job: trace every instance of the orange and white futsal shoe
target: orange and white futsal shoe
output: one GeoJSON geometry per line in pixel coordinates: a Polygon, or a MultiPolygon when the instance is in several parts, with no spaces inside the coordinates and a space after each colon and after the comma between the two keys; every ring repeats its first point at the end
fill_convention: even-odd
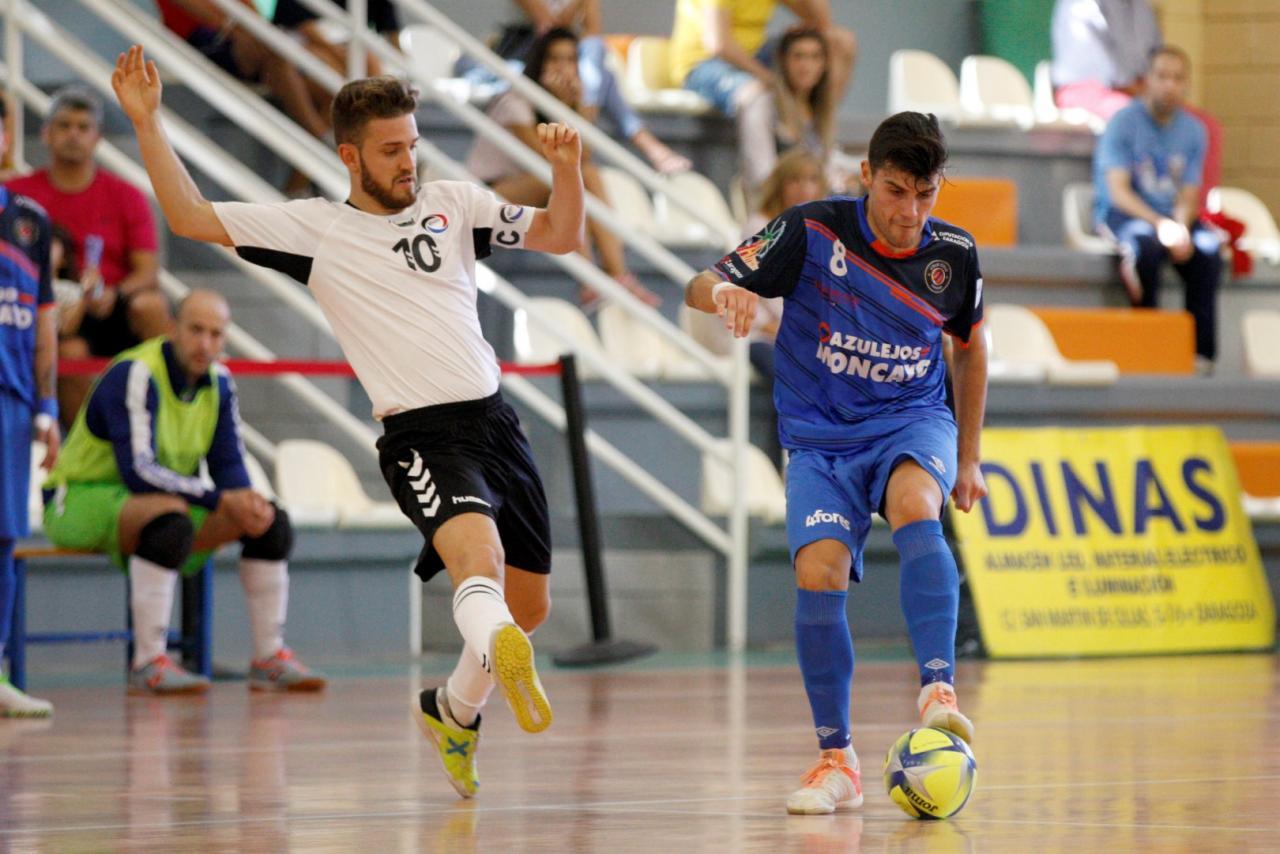
{"type": "Polygon", "coordinates": [[[937,728],[949,731],[968,743],[972,744],[974,729],[972,722],[959,711],[955,690],[950,684],[943,682],[936,682],[925,685],[921,689],[917,703],[923,726],[937,728]]]}
{"type": "Polygon", "coordinates": [[[786,805],[788,813],[800,815],[816,815],[833,813],[836,809],[860,807],[863,802],[863,795],[857,757],[852,748],[822,750],[820,759],[803,778],[802,786],[788,797],[786,805]]]}

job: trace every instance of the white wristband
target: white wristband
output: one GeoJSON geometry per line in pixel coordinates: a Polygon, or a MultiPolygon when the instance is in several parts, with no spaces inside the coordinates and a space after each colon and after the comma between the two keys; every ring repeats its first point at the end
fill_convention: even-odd
{"type": "Polygon", "coordinates": [[[737,286],[729,282],[720,282],[713,286],[711,292],[711,296],[714,301],[723,290],[737,286]]]}
{"type": "Polygon", "coordinates": [[[48,431],[54,424],[54,419],[49,415],[45,413],[40,413],[34,416],[34,428],[37,434],[42,434],[48,431]]]}

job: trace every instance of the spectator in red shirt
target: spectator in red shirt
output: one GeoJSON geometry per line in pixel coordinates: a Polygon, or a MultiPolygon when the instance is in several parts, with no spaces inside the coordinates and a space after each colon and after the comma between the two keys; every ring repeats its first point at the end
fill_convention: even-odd
{"type": "MultiPolygon", "coordinates": [[[[110,357],[148,338],[168,333],[172,322],[169,304],[157,286],[157,237],[151,210],[144,195],[129,183],[97,167],[92,154],[101,137],[102,105],[92,94],[76,87],[56,92],[41,137],[50,159],[46,168],[7,182],[9,188],[42,204],[51,220],[71,233],[79,250],[78,276],[83,285],[84,316],[76,329],[67,331],[59,347],[60,359],[110,357]]],[[[73,419],[90,385],[89,377],[59,377],[60,411],[73,419]]]]}

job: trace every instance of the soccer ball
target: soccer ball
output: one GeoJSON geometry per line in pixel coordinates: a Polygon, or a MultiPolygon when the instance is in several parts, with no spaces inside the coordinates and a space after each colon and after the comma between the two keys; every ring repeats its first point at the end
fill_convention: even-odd
{"type": "Polygon", "coordinates": [[[909,816],[919,819],[945,819],[959,812],[966,804],[974,788],[977,770],[976,761],[968,745],[960,738],[949,731],[936,728],[916,728],[902,735],[888,751],[884,772],[884,780],[890,798],[909,816]]]}

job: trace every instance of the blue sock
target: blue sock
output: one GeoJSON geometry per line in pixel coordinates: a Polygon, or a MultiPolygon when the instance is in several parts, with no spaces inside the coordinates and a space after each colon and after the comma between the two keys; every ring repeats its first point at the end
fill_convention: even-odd
{"type": "Polygon", "coordinates": [[[11,630],[16,581],[13,558],[14,548],[14,540],[0,537],[0,672],[3,672],[3,656],[11,630]]]}
{"type": "Polygon", "coordinates": [[[840,749],[850,745],[850,696],[854,666],[854,653],[845,610],[847,591],[810,591],[798,589],[795,616],[795,628],[797,656],[821,749],[840,749]]]}
{"type": "Polygon", "coordinates": [[[919,667],[922,686],[940,680],[954,685],[955,642],[959,594],[958,569],[953,555],[946,541],[939,521],[927,520],[904,525],[892,535],[901,558],[900,601],[919,667]]]}

